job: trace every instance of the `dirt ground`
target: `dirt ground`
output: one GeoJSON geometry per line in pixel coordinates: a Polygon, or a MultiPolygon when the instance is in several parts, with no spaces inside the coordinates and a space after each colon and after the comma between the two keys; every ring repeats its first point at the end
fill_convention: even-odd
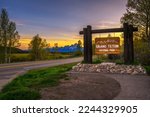
{"type": "Polygon", "coordinates": [[[121,88],[120,84],[114,79],[103,75],[85,74],[71,73],[67,75],[69,76],[69,80],[61,80],[59,85],[55,87],[53,87],[43,88],[40,92],[42,96],[41,100],[108,100],[112,99],[117,96],[120,92],[121,88]]]}

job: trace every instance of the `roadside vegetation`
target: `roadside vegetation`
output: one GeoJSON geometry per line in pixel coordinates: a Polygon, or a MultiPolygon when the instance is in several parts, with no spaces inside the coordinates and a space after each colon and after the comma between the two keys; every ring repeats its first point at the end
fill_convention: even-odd
{"type": "Polygon", "coordinates": [[[23,75],[18,77],[11,82],[6,85],[2,90],[0,93],[0,99],[3,100],[29,100],[40,99],[40,89],[46,87],[50,87],[55,86],[59,84],[60,79],[68,79],[66,74],[64,73],[73,68],[71,67],[77,63],[73,63],[71,64],[67,64],[59,66],[53,67],[45,68],[34,70],[32,70],[27,73],[23,75]]]}
{"type": "MultiPolygon", "coordinates": [[[[79,57],[73,53],[58,53],[52,54],[54,53],[49,53],[46,57],[46,58],[42,60],[48,60],[63,59],[68,58],[79,57]]],[[[34,61],[34,60],[30,55],[29,53],[19,53],[15,54],[12,54],[11,57],[11,59],[12,57],[11,62],[23,62],[30,61],[34,61]]]]}
{"type": "Polygon", "coordinates": [[[50,60],[51,58],[58,59],[62,58],[66,58],[69,56],[64,56],[68,54],[68,55],[70,54],[71,56],[69,57],[81,56],[82,54],[82,42],[79,40],[77,44],[75,45],[77,45],[77,49],[76,51],[71,53],[67,52],[66,54],[59,54],[61,53],[57,50],[59,50],[58,43],[55,43],[53,49],[52,47],[53,51],[50,55],[50,47],[46,40],[41,38],[38,34],[37,35],[33,37],[33,38],[29,44],[29,54],[31,59],[34,60],[50,60]]]}

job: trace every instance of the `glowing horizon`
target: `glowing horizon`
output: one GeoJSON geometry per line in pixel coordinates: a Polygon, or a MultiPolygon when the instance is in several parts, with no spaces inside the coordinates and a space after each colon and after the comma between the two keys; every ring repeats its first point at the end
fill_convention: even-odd
{"type": "MultiPolygon", "coordinates": [[[[67,45],[71,45],[77,43],[78,43],[78,42],[80,39],[83,45],[83,36],[81,36],[77,39],[62,39],[64,40],[60,39],[54,39],[46,38],[48,39],[41,37],[42,39],[46,39],[48,44],[50,44],[50,47],[54,47],[54,44],[57,43],[58,43],[58,44],[59,47],[63,47],[67,45]]],[[[108,34],[109,34],[113,37],[119,37],[121,40],[121,44],[122,46],[123,39],[121,35],[123,33],[107,33],[105,34],[97,34],[92,36],[92,39],[94,42],[95,38],[100,37],[108,37],[108,34]]],[[[27,50],[28,49],[28,45],[32,39],[33,38],[22,38],[20,42],[21,42],[22,45],[19,47],[20,49],[27,50]]]]}

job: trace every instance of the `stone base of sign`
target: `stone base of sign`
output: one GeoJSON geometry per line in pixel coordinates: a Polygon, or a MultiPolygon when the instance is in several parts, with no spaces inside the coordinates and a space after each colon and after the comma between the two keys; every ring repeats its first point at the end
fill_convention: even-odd
{"type": "Polygon", "coordinates": [[[135,75],[138,74],[146,74],[146,71],[142,66],[138,65],[118,65],[114,63],[109,63],[93,64],[82,64],[80,63],[75,66],[73,66],[72,71],[73,72],[87,72],[102,73],[112,73],[127,74],[135,75]]]}

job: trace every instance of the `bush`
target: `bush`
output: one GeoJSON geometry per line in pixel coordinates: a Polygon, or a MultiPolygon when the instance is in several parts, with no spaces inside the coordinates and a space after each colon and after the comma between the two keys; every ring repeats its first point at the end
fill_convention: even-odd
{"type": "Polygon", "coordinates": [[[11,62],[18,62],[31,61],[32,60],[30,56],[28,55],[30,54],[12,54],[11,57],[11,62]]]}
{"type": "Polygon", "coordinates": [[[108,59],[113,60],[120,59],[121,58],[120,55],[114,54],[109,54],[108,57],[108,59]]]}
{"type": "Polygon", "coordinates": [[[149,76],[150,74],[150,66],[145,66],[146,71],[149,76]]]}
{"type": "Polygon", "coordinates": [[[114,61],[116,62],[115,63],[120,65],[124,64],[124,61],[122,59],[118,59],[114,61]]]}
{"type": "Polygon", "coordinates": [[[94,57],[93,64],[98,64],[104,62],[105,58],[104,60],[105,57],[103,56],[97,55],[95,59],[94,57]]]}
{"type": "Polygon", "coordinates": [[[1,54],[0,52],[0,64],[4,62],[4,54],[1,54]]]}
{"type": "Polygon", "coordinates": [[[149,60],[150,56],[150,43],[146,41],[140,40],[135,40],[134,43],[134,49],[135,53],[134,51],[135,58],[135,62],[136,60],[137,62],[142,64],[143,65],[147,65],[145,66],[150,65],[150,58],[149,60]]]}
{"type": "Polygon", "coordinates": [[[81,56],[82,54],[82,52],[81,51],[77,51],[73,53],[73,56],[77,57],[75,56],[81,56]]]}
{"type": "Polygon", "coordinates": [[[93,64],[98,64],[103,62],[103,61],[99,59],[95,59],[94,61],[93,59],[93,64]]]}

